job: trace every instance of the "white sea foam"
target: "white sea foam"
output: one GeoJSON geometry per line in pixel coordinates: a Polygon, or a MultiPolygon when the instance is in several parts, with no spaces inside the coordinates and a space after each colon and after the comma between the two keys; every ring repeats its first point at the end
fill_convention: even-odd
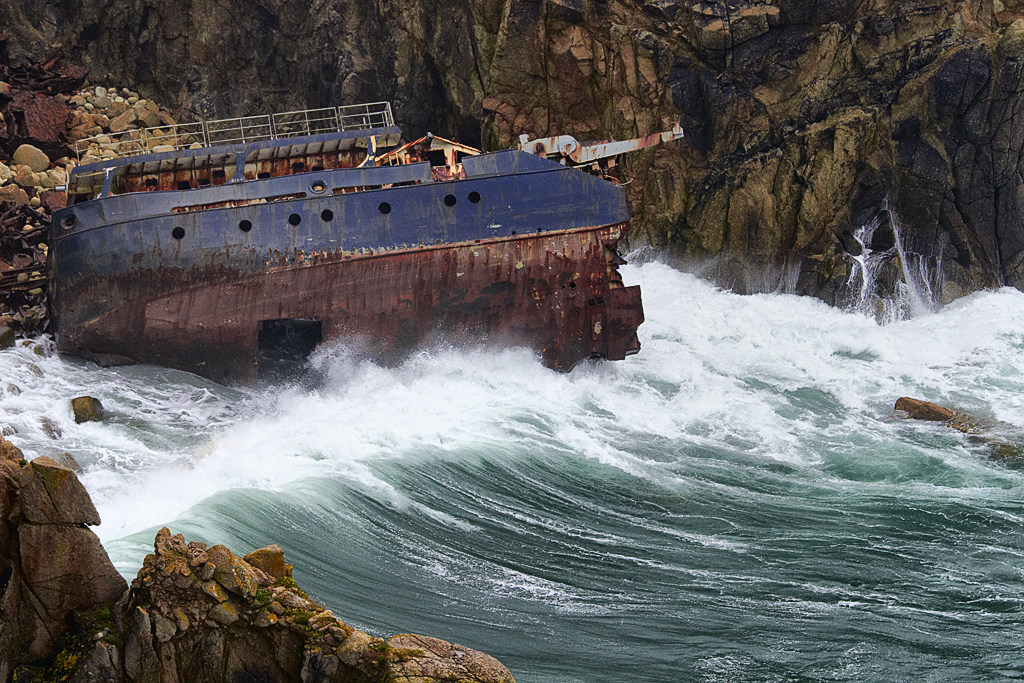
{"type": "MultiPolygon", "coordinates": [[[[340,478],[398,508],[406,507],[450,524],[463,523],[410,498],[379,473],[381,462],[454,457],[515,458],[531,452],[553,452],[568,460],[585,459],[673,488],[689,486],[688,475],[676,475],[670,463],[692,458],[691,448],[719,449],[734,455],[816,469],[855,450],[857,458],[872,458],[871,449],[916,428],[881,422],[899,396],[908,395],[959,406],[1009,423],[1024,424],[1024,294],[1011,289],[974,294],[928,316],[882,325],[866,315],[835,310],[816,300],[785,295],[735,296],[658,262],[622,268],[625,281],[642,285],[647,320],[641,328],[642,353],[619,363],[585,363],[567,375],[546,370],[528,350],[435,349],[418,354],[397,368],[384,368],[349,356],[342,347],[323,349],[315,360],[328,377],[321,389],[230,390],[178,373],[154,369],[102,370],[77,361],[36,355],[24,347],[0,353],[0,387],[15,383],[22,393],[5,392],[0,401],[6,423],[18,430],[12,440],[31,456],[73,451],[104,520],[100,533],[108,541],[186,516],[189,509],[221,491],[240,489],[284,490],[306,478],[340,478]],[[67,399],[80,393],[98,396],[113,416],[105,422],[75,425],[67,399]],[[41,418],[49,418],[63,434],[56,442],[44,434],[41,418]],[[650,451],[632,447],[637,443],[655,444],[650,451]],[[656,444],[673,444],[673,451],[658,450],[656,444]]],[[[923,452],[962,467],[980,488],[997,488],[1018,475],[1002,470],[993,482],[991,469],[962,437],[950,434],[945,440],[960,445],[938,452],[923,444],[923,452]]]]}

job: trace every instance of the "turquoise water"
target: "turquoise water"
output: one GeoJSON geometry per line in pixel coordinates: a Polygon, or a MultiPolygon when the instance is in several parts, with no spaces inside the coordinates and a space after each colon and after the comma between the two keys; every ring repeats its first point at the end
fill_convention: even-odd
{"type": "Polygon", "coordinates": [[[621,363],[588,364],[564,375],[546,370],[528,351],[430,350],[395,368],[380,368],[329,348],[314,360],[327,379],[320,388],[277,387],[231,390],[176,372],[144,367],[105,370],[23,349],[0,353],[0,388],[5,388],[0,407],[27,455],[73,452],[104,521],[97,530],[120,571],[132,577],[160,526],[243,553],[274,541],[284,547],[300,584],[347,622],[381,636],[417,631],[486,651],[503,661],[520,681],[1000,681],[1024,678],[1024,462],[978,439],[934,425],[887,418],[897,397],[906,395],[958,406],[993,419],[1024,426],[1024,295],[1011,289],[975,294],[933,313],[886,325],[806,299],[782,295],[735,296],[657,262],[622,268],[627,284],[642,284],[647,321],[641,328],[642,353],[621,363]],[[99,397],[112,415],[103,424],[74,425],[67,399],[85,393],[99,397]],[[60,440],[49,439],[38,422],[46,416],[61,429],[60,440]]]}

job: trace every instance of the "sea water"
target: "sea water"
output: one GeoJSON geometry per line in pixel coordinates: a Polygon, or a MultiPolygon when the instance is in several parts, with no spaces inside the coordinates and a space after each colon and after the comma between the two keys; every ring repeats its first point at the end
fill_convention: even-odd
{"type": "Polygon", "coordinates": [[[125,578],[133,577],[162,525],[193,540],[226,544],[239,555],[272,542],[282,545],[300,586],[350,624],[382,637],[406,631],[431,635],[493,654],[521,681],[998,681],[1024,678],[1024,460],[986,441],[934,424],[889,418],[900,395],[925,399],[1024,426],[1024,294],[1008,289],[974,294],[930,313],[886,324],[806,298],[776,294],[736,296],[657,261],[621,269],[626,283],[642,285],[646,322],[640,327],[641,353],[622,362],[584,363],[566,375],[550,371],[528,350],[430,349],[390,369],[359,359],[340,346],[321,350],[314,359],[321,383],[230,389],[175,371],[143,366],[110,370],[20,347],[0,353],[0,415],[27,457],[72,453],[104,522],[96,530],[125,578]],[[99,397],[109,414],[102,423],[74,424],[68,399],[83,394],[99,397]]]}

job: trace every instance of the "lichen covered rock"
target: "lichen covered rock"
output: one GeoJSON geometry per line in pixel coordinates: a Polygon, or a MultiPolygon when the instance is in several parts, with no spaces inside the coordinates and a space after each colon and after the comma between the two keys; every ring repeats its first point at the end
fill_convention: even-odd
{"type": "Polygon", "coordinates": [[[102,608],[107,610],[124,594],[127,584],[112,565],[95,534],[85,526],[99,524],[99,516],[74,472],[45,456],[28,463],[19,449],[0,437],[0,679],[6,680],[15,667],[47,657],[61,644],[74,614],[102,608]]]}
{"type": "Polygon", "coordinates": [[[301,680],[307,683],[409,681],[419,683],[434,681],[477,683],[507,683],[514,679],[498,661],[482,653],[421,636],[400,636],[394,645],[352,628],[311,598],[287,575],[275,577],[263,568],[285,575],[286,564],[280,547],[269,546],[247,555],[258,567],[221,545],[209,547],[162,529],[155,536],[154,553],[146,557],[142,569],[131,585],[131,598],[125,603],[123,669],[128,681],[154,683],[189,680],[232,681],[243,675],[248,680],[283,681],[301,680]]]}

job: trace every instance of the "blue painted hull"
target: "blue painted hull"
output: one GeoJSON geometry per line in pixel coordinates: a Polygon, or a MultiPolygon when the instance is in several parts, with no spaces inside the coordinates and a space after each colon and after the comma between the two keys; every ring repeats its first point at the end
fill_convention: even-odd
{"type": "MultiPolygon", "coordinates": [[[[311,317],[323,322],[324,339],[360,338],[371,354],[388,359],[429,340],[500,340],[534,346],[550,366],[565,369],[587,356],[621,357],[639,348],[635,332],[643,317],[637,287],[628,296],[609,292],[623,289],[615,269],[617,241],[628,228],[630,209],[623,189],[601,178],[516,150],[464,158],[465,179],[435,183],[428,164],[348,168],[237,182],[196,189],[113,194],[70,206],[53,216],[51,307],[58,349],[66,353],[109,354],[172,366],[226,382],[251,381],[257,372],[257,334],[261,321],[311,317]],[[617,296],[626,312],[604,311],[617,296]],[[563,306],[578,307],[578,315],[562,312],[563,306]],[[622,336],[607,349],[607,335],[622,336]]],[[[182,154],[148,156],[158,161],[182,154]]]]}

